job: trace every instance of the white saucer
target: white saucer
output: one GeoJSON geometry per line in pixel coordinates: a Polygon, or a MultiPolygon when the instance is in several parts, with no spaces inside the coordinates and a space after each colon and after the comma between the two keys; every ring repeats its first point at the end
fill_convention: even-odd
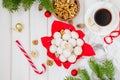
{"type": "Polygon", "coordinates": [[[94,33],[98,35],[106,35],[110,33],[112,31],[116,29],[117,29],[119,21],[119,11],[117,7],[114,7],[116,6],[111,3],[107,2],[98,2],[93,5],[91,5],[91,6],[87,11],[85,15],[85,23],[88,29],[94,33]],[[94,15],[97,10],[101,9],[102,8],[107,9],[111,12],[112,18],[111,22],[109,22],[111,23],[106,26],[104,27],[101,27],[95,23],[94,19],[94,15]],[[92,23],[92,26],[89,21],[89,19],[92,23]]]}

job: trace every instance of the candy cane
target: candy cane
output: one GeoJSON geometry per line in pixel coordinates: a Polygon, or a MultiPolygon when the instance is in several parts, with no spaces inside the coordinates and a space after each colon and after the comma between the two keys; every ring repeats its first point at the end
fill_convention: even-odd
{"type": "Polygon", "coordinates": [[[36,73],[40,75],[40,74],[44,74],[42,73],[46,71],[46,67],[43,63],[42,66],[44,70],[42,71],[38,71],[38,70],[32,60],[27,53],[21,44],[17,39],[16,41],[17,45],[24,55],[30,64],[34,71],[36,73]]]}

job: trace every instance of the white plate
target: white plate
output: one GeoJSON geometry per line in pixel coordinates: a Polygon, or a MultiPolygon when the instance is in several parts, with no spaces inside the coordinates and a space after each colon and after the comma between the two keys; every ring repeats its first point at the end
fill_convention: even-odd
{"type": "Polygon", "coordinates": [[[88,29],[94,33],[100,35],[106,35],[110,33],[112,31],[116,29],[117,29],[119,21],[119,11],[117,7],[114,7],[116,6],[111,3],[107,2],[98,2],[93,5],[91,5],[91,6],[87,11],[85,15],[85,23],[88,29]],[[106,26],[105,27],[101,27],[95,23],[94,19],[94,15],[97,10],[101,9],[102,8],[107,9],[111,12],[112,18],[111,22],[106,26]],[[89,22],[89,20],[90,18],[93,24],[91,25],[89,22]]]}

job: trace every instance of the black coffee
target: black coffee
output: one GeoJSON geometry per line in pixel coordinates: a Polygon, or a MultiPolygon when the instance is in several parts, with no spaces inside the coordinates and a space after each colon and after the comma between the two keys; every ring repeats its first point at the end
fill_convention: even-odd
{"type": "Polygon", "coordinates": [[[101,26],[105,26],[109,24],[111,21],[112,17],[110,12],[106,9],[101,9],[97,11],[96,12],[94,18],[96,23],[101,26]]]}

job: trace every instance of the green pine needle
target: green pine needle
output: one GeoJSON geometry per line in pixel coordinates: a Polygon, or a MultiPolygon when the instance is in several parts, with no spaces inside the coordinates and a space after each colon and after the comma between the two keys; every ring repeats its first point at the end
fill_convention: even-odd
{"type": "Polygon", "coordinates": [[[4,8],[8,9],[8,11],[12,12],[18,10],[19,6],[21,2],[21,0],[3,0],[2,4],[4,8]]]}
{"type": "Polygon", "coordinates": [[[45,7],[45,9],[51,12],[54,12],[54,10],[52,2],[49,0],[40,0],[41,5],[45,7]]]}
{"type": "Polygon", "coordinates": [[[107,77],[111,80],[113,79],[115,72],[115,70],[113,64],[111,60],[106,60],[103,64],[105,69],[105,73],[107,77]]]}
{"type": "Polygon", "coordinates": [[[81,69],[83,70],[78,69],[78,76],[76,77],[69,76],[65,77],[65,79],[63,80],[90,80],[90,77],[86,69],[81,69]]]}
{"type": "Polygon", "coordinates": [[[79,71],[79,76],[81,80],[90,80],[90,77],[88,73],[85,69],[79,71]]]}
{"type": "Polygon", "coordinates": [[[81,79],[70,76],[68,76],[63,80],[81,80],[81,79]]]}
{"type": "Polygon", "coordinates": [[[89,62],[89,65],[92,70],[97,76],[97,77],[102,78],[103,78],[104,74],[104,67],[96,62],[95,59],[91,58],[89,62]]]}
{"type": "Polygon", "coordinates": [[[99,76],[99,70],[98,72],[99,68],[98,66],[99,66],[96,61],[92,58],[91,58],[89,62],[89,65],[93,72],[98,76],[99,76]]]}
{"type": "Polygon", "coordinates": [[[22,0],[21,3],[22,1],[22,5],[25,10],[25,11],[30,9],[32,5],[35,1],[36,0],[22,0]]]}
{"type": "MultiPolygon", "coordinates": [[[[1,0],[3,1],[2,4],[4,8],[8,9],[8,11],[12,12],[18,10],[18,9],[20,5],[20,3],[21,3],[23,7],[25,10],[25,11],[30,9],[33,4],[36,0],[1,0]]],[[[51,12],[54,12],[53,4],[52,4],[51,0],[39,0],[42,6],[43,5],[46,9],[47,10],[51,12]]]]}
{"type": "Polygon", "coordinates": [[[102,78],[104,77],[105,72],[104,71],[104,67],[103,66],[99,64],[99,77],[102,78]]]}

